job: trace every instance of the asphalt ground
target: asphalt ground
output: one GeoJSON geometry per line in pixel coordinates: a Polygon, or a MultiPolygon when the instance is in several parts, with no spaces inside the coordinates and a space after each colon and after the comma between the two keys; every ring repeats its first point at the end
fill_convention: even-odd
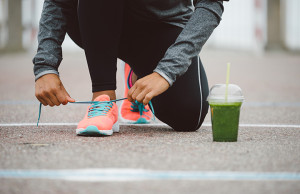
{"type": "MultiPolygon", "coordinates": [[[[40,127],[35,126],[38,115],[38,103],[34,96],[34,80],[30,53],[0,55],[0,64],[0,193],[195,193],[300,193],[300,56],[281,52],[272,52],[261,55],[239,52],[204,50],[201,55],[208,77],[210,87],[217,83],[224,83],[226,79],[226,63],[231,61],[231,73],[230,82],[241,86],[246,99],[241,111],[239,135],[238,142],[227,143],[213,142],[209,113],[199,131],[186,133],[174,131],[158,121],[150,125],[138,126],[121,124],[121,132],[109,137],[80,137],[75,134],[76,123],[82,119],[86,109],[85,105],[70,104],[58,107],[43,107],[40,127]]],[[[79,101],[91,100],[91,89],[89,76],[84,54],[80,53],[65,53],[63,62],[60,68],[61,79],[71,96],[79,101]]],[[[122,97],[122,81],[118,77],[118,98],[122,97]]]]}

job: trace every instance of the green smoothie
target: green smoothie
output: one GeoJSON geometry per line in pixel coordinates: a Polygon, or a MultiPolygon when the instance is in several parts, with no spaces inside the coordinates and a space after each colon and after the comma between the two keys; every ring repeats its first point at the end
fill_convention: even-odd
{"type": "Polygon", "coordinates": [[[212,125],[213,133],[213,141],[224,142],[232,142],[237,141],[239,121],[240,109],[242,102],[210,102],[211,114],[212,125]]]}

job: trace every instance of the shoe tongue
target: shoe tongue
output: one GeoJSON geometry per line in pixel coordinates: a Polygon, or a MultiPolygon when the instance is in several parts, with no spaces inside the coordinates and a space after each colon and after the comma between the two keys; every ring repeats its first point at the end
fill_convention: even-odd
{"type": "Polygon", "coordinates": [[[110,101],[110,97],[109,96],[104,94],[105,95],[101,95],[95,98],[94,101],[110,101]]]}

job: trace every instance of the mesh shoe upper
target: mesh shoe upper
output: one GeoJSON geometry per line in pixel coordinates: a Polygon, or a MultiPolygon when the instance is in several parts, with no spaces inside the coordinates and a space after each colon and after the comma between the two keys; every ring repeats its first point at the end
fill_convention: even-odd
{"type": "Polygon", "coordinates": [[[117,122],[118,118],[118,108],[115,102],[109,102],[110,100],[109,96],[105,95],[100,95],[93,101],[99,101],[99,103],[98,103],[93,104],[87,108],[87,111],[83,119],[79,123],[77,128],[85,128],[92,125],[97,127],[100,130],[111,130],[113,125],[117,122]]]}

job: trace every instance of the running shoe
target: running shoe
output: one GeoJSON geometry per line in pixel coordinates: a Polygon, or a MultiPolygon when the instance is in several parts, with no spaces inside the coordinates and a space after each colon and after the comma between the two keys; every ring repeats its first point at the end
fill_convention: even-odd
{"type": "Polygon", "coordinates": [[[119,132],[118,113],[118,108],[115,102],[111,102],[109,96],[107,95],[100,95],[93,101],[97,101],[100,103],[95,103],[91,105],[87,108],[87,111],[83,119],[79,123],[77,127],[76,132],[77,135],[86,136],[103,136],[112,135],[114,131],[115,132],[119,132]]]}
{"type": "MultiPolygon", "coordinates": [[[[152,117],[153,116],[151,111],[150,110],[149,105],[146,105],[146,106],[141,103],[137,101],[133,102],[128,101],[127,99],[126,99],[121,103],[119,111],[120,120],[123,122],[137,124],[145,124],[149,123],[152,117]]],[[[129,65],[126,63],[122,62],[121,67],[122,65],[123,71],[123,80],[125,84],[124,91],[124,97],[126,98],[128,93],[128,91],[132,86],[132,76],[133,72],[129,65]]]]}

